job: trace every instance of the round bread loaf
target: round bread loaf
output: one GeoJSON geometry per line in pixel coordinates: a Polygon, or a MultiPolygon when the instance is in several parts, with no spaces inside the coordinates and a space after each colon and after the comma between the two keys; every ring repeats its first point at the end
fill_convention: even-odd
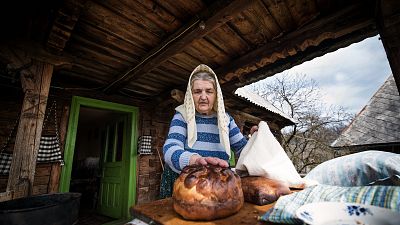
{"type": "Polygon", "coordinates": [[[182,171],[180,175],[174,184],[173,193],[173,207],[176,212],[186,219],[193,220],[211,220],[226,217],[239,211],[243,205],[244,199],[242,190],[240,177],[228,168],[222,168],[218,166],[206,165],[208,166],[195,165],[190,166],[186,166],[182,171]]]}

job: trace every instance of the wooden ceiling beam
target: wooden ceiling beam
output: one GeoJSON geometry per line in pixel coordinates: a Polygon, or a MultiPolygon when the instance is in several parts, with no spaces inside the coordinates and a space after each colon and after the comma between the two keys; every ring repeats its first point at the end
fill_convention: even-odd
{"type": "MultiPolygon", "coordinates": [[[[301,52],[305,52],[310,47],[314,48],[323,42],[329,40],[335,40],[354,32],[368,28],[376,31],[373,10],[361,3],[346,8],[328,17],[319,19],[306,25],[301,28],[279,38],[251,52],[216,70],[216,73],[220,79],[221,86],[230,89],[235,88],[232,86],[240,87],[267,77],[264,73],[269,73],[274,64],[287,59],[291,59],[291,64],[298,65],[293,60],[296,58],[302,59],[296,56],[299,55],[306,56],[301,52]]],[[[331,52],[337,49],[331,48],[331,52]]],[[[313,57],[320,56],[313,54],[313,57]]],[[[282,71],[289,67],[284,67],[282,71]]],[[[321,52],[322,55],[327,52],[321,52]]],[[[312,59],[310,56],[308,60],[312,59]]]]}
{"type": "Polygon", "coordinates": [[[253,4],[253,1],[243,0],[220,0],[216,1],[204,11],[197,15],[191,20],[170,36],[166,38],[156,47],[146,54],[138,64],[128,70],[124,73],[119,75],[116,79],[110,82],[103,90],[107,93],[111,93],[116,91],[121,87],[127,84],[130,80],[134,78],[136,79],[143,76],[154,68],[155,68],[167,59],[181,51],[194,40],[203,37],[209,33],[233,18],[232,16],[244,10],[249,6],[253,4]]]}
{"type": "Polygon", "coordinates": [[[245,80],[240,80],[237,78],[232,79],[228,82],[221,84],[221,88],[224,93],[233,93],[236,89],[260,80],[274,75],[275,74],[282,72],[295,66],[325,54],[361,41],[366,38],[371,37],[377,34],[377,31],[374,29],[368,29],[359,33],[354,33],[346,35],[336,39],[330,39],[325,41],[321,43],[317,46],[313,46],[309,48],[302,52],[298,52],[296,55],[288,57],[281,59],[274,63],[266,66],[262,68],[246,74],[245,80]]]}
{"type": "Polygon", "coordinates": [[[82,10],[87,0],[69,0],[64,2],[61,8],[56,13],[54,21],[50,30],[48,38],[46,44],[46,49],[54,53],[58,53],[63,51],[67,42],[68,41],[75,26],[78,20],[82,10]]]}
{"type": "Polygon", "coordinates": [[[382,42],[385,49],[388,60],[397,86],[398,91],[400,94],[400,39],[399,35],[400,31],[400,2],[396,0],[386,0],[384,1],[379,1],[377,5],[377,21],[379,33],[381,37],[382,42]]]}

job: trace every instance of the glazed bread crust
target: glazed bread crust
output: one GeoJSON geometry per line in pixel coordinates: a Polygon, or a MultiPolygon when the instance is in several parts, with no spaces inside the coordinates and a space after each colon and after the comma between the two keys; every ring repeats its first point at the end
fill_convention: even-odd
{"type": "Polygon", "coordinates": [[[218,166],[206,165],[208,166],[192,165],[184,168],[174,184],[173,195],[173,204],[174,210],[184,218],[191,220],[211,220],[226,217],[239,211],[243,205],[244,199],[242,190],[240,177],[228,168],[222,168],[218,166]]]}

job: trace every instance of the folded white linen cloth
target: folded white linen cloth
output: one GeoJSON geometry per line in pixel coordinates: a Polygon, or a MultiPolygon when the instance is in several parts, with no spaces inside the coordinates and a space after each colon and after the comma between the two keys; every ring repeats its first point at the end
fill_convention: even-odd
{"type": "Polygon", "coordinates": [[[258,126],[258,131],[253,134],[244,148],[241,153],[236,166],[236,171],[247,171],[250,176],[262,176],[268,178],[282,181],[288,183],[289,187],[302,188],[317,184],[317,181],[307,180],[301,177],[296,170],[293,164],[280,144],[272,134],[267,123],[263,121],[261,121],[258,126]]]}

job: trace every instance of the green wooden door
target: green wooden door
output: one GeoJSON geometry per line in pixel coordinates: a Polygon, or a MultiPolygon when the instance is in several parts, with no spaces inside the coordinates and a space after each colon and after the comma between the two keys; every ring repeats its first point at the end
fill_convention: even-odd
{"type": "MultiPolygon", "coordinates": [[[[64,159],[65,165],[63,166],[60,181],[60,192],[67,192],[69,191],[74,154],[76,137],[78,125],[80,106],[111,110],[123,113],[127,118],[123,118],[124,129],[122,142],[118,142],[119,139],[114,140],[115,151],[112,151],[113,161],[109,162],[109,158],[106,159],[106,154],[103,155],[104,168],[103,172],[104,176],[103,181],[103,194],[98,202],[102,201],[102,207],[97,209],[113,217],[120,214],[119,218],[130,218],[129,208],[135,204],[136,194],[136,189],[137,133],[138,110],[136,107],[76,96],[72,98],[68,128],[65,144],[64,159]],[[122,143],[122,156],[118,150],[120,143],[122,143]],[[114,183],[114,187],[112,187],[111,183],[114,183]],[[112,208],[112,205],[117,206],[112,208]]],[[[112,142],[112,137],[118,136],[118,134],[107,134],[111,137],[105,140],[112,142]]],[[[118,126],[121,128],[113,128],[118,132],[123,126],[118,126]]],[[[111,131],[104,129],[106,134],[111,131]]],[[[112,127],[111,124],[107,124],[107,127],[112,127]]],[[[115,125],[121,118],[113,123],[115,125]]],[[[106,149],[104,144],[104,153],[106,149]]],[[[98,122],[103,124],[103,121],[98,122]]]]}
{"type": "Polygon", "coordinates": [[[102,178],[101,176],[98,210],[101,214],[115,218],[120,218],[122,210],[122,180],[123,154],[124,150],[125,142],[126,118],[122,117],[107,124],[105,128],[102,132],[103,145],[104,149],[102,156],[102,178]]]}

